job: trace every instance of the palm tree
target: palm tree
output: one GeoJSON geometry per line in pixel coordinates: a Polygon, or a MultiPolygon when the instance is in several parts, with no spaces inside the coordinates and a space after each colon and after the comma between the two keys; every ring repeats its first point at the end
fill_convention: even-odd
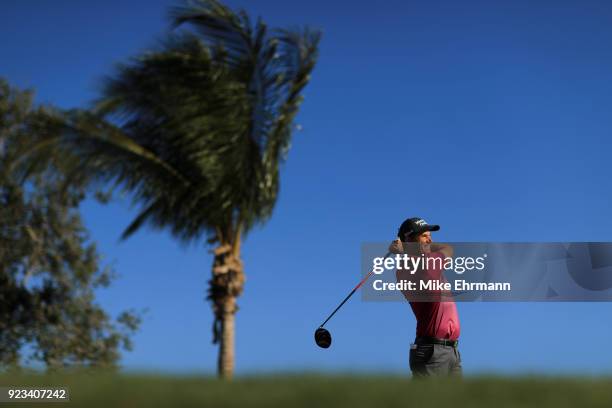
{"type": "Polygon", "coordinates": [[[320,33],[312,30],[269,30],[260,19],[253,25],[244,10],[236,13],[215,0],[197,0],[172,9],[171,16],[175,30],[156,51],[147,53],[122,66],[104,82],[101,96],[92,111],[49,112],[34,140],[30,142],[16,171],[28,172],[47,163],[49,157],[60,157],[71,166],[73,179],[97,186],[110,184],[129,193],[141,210],[121,236],[126,239],[146,224],[169,231],[183,243],[203,239],[215,249],[208,294],[214,314],[213,342],[219,344],[218,374],[231,379],[234,367],[234,316],[237,310],[236,298],[242,293],[245,277],[240,254],[241,240],[253,227],[266,221],[271,216],[279,190],[279,168],[289,149],[292,132],[303,89],[308,82],[316,61],[320,33]]]}

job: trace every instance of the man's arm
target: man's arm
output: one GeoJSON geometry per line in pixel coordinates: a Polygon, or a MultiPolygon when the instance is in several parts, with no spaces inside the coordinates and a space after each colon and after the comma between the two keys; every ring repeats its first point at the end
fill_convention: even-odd
{"type": "Polygon", "coordinates": [[[454,252],[453,247],[448,244],[438,243],[432,243],[430,247],[431,248],[431,252],[438,252],[442,253],[445,257],[452,257],[454,252]]]}

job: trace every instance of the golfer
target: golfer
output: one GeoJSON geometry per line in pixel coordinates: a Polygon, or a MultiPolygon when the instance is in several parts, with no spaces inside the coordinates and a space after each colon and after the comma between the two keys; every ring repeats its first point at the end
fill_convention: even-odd
{"type": "MultiPolygon", "coordinates": [[[[438,292],[438,298],[429,296],[428,300],[434,301],[415,301],[414,294],[406,291],[404,295],[409,302],[417,322],[416,329],[416,338],[410,349],[409,360],[410,368],[414,377],[454,375],[462,375],[461,357],[458,348],[458,341],[460,333],[460,325],[456,305],[450,294],[444,292],[444,302],[438,292]]],[[[440,229],[439,225],[430,225],[424,220],[420,218],[411,218],[404,221],[401,225],[398,232],[398,239],[391,243],[389,251],[396,254],[406,254],[426,259],[442,257],[442,262],[427,262],[428,268],[421,268],[417,273],[398,269],[396,275],[398,280],[407,279],[437,279],[446,283],[442,267],[436,267],[444,263],[443,259],[453,255],[453,249],[450,245],[433,243],[431,233],[440,229]]]]}

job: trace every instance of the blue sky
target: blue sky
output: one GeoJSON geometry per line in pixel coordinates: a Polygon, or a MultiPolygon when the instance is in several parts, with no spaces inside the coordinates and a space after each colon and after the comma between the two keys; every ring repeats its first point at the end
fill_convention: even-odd
{"type": "MultiPolygon", "coordinates": [[[[612,118],[612,5],[604,1],[459,1],[302,1],[227,1],[274,26],[289,27],[306,24],[323,29],[320,57],[298,119],[304,129],[295,135],[287,163],[283,166],[281,192],[272,220],[249,235],[244,247],[247,282],[237,318],[237,372],[246,373],[280,370],[381,371],[408,373],[408,346],[414,335],[415,321],[407,304],[362,302],[357,296],[328,324],[335,344],[325,352],[314,345],[312,332],[358,280],[361,243],[391,240],[403,218],[416,215],[443,226],[433,237],[441,241],[610,241],[612,237],[610,161],[612,118]]],[[[211,345],[211,311],[204,298],[212,258],[203,244],[183,249],[165,233],[145,229],[124,243],[117,237],[136,213],[127,200],[103,207],[89,200],[83,206],[84,219],[107,262],[115,266],[119,278],[98,296],[102,305],[114,314],[126,308],[148,309],[133,352],[123,355],[125,369],[176,372],[214,372],[217,349],[211,345]]],[[[25,1],[6,3],[0,15],[0,74],[17,86],[36,88],[38,101],[69,107],[84,106],[95,97],[99,80],[119,62],[151,47],[167,31],[167,1],[25,1]]],[[[587,354],[591,339],[608,340],[612,335],[609,303],[459,303],[462,326],[461,350],[466,373],[493,372],[612,373],[612,353],[602,346],[587,354]]]]}

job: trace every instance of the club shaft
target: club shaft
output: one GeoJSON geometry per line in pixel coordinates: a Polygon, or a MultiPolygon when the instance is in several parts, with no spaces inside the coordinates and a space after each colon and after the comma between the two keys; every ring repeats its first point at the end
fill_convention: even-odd
{"type": "MultiPolygon", "coordinates": [[[[356,287],[352,289],[352,290],[336,308],[329,316],[319,327],[323,327],[334,315],[350,298],[370,277],[374,272],[372,270],[358,283],[356,287]]],[[[384,259],[388,258],[391,254],[391,252],[389,252],[385,255],[384,259]]]]}

